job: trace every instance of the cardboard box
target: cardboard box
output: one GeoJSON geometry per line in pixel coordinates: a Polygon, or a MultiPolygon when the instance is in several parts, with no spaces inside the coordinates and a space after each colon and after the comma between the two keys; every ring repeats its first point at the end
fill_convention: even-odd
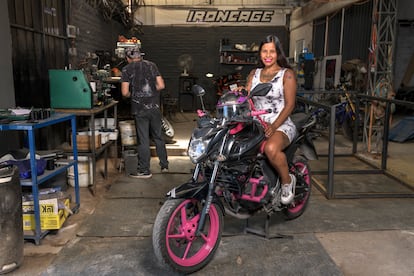
{"type": "MultiPolygon", "coordinates": [[[[68,198],[64,199],[52,198],[50,199],[39,200],[40,216],[40,222],[42,230],[56,230],[61,228],[66,219],[69,215],[69,212],[67,210],[59,209],[59,200],[63,200],[66,207],[70,209],[70,201],[68,198]]],[[[22,203],[23,217],[23,230],[35,230],[35,226],[34,209],[33,201],[25,201],[22,203]]]]}
{"type": "MultiPolygon", "coordinates": [[[[90,142],[91,138],[91,132],[79,132],[76,137],[77,147],[78,150],[89,151],[91,150],[90,142]]],[[[101,139],[101,135],[100,135],[97,130],[95,133],[95,149],[96,149],[100,148],[102,144],[101,139]]],[[[72,135],[71,137],[71,143],[72,141],[72,135]]]]}

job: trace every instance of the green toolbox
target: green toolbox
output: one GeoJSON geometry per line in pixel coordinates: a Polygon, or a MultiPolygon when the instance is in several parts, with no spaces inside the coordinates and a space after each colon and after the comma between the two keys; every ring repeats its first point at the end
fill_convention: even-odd
{"type": "Polygon", "coordinates": [[[93,91],[90,84],[83,71],[79,70],[63,70],[53,69],[49,71],[50,93],[50,100],[51,108],[62,108],[85,109],[91,109],[93,106],[93,91]]]}

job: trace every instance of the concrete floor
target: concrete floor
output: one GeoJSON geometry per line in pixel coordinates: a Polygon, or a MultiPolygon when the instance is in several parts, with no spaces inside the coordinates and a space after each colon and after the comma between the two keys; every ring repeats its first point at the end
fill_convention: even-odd
{"type": "MultiPolygon", "coordinates": [[[[232,275],[414,275],[414,198],[388,198],[328,199],[315,188],[307,212],[297,220],[286,222],[277,217],[272,218],[270,232],[288,234],[293,239],[275,239],[267,240],[259,236],[243,233],[243,222],[226,217],[224,233],[221,244],[213,261],[195,275],[227,274],[232,275]]],[[[184,155],[196,114],[179,114],[173,119],[177,143],[168,146],[170,154],[170,174],[158,174],[158,159],[152,158],[153,179],[149,180],[130,179],[118,171],[119,160],[111,159],[109,163],[109,178],[104,180],[99,173],[96,182],[96,195],[92,196],[87,188],[81,188],[81,207],[78,213],[68,218],[62,229],[45,237],[38,246],[27,240],[24,246],[24,260],[21,266],[6,275],[172,275],[155,264],[151,242],[151,230],[154,219],[166,191],[187,177],[192,165],[184,155]]],[[[402,144],[390,143],[389,166],[404,181],[413,185],[414,174],[411,163],[414,144],[410,142],[402,144]]],[[[350,147],[340,139],[337,144],[343,148],[350,147]]],[[[370,181],[381,181],[374,174],[370,181]]],[[[259,216],[255,225],[261,223],[259,216]]],[[[102,168],[102,159],[97,166],[102,168]]]]}

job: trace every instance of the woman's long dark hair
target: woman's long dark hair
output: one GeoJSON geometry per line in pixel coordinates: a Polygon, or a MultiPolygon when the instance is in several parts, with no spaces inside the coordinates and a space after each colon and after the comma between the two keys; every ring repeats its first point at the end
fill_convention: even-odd
{"type": "Polygon", "coordinates": [[[259,67],[264,67],[264,65],[262,61],[261,62],[260,53],[262,48],[264,44],[269,43],[274,43],[275,45],[276,50],[277,54],[277,63],[280,67],[292,69],[285,55],[281,44],[280,41],[277,36],[273,35],[269,35],[267,36],[266,36],[265,40],[261,42],[258,53],[259,55],[259,67]]]}

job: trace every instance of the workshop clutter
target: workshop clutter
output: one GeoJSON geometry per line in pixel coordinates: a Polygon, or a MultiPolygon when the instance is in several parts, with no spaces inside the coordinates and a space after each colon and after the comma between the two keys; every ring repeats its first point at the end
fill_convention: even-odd
{"type": "MultiPolygon", "coordinates": [[[[53,188],[48,189],[44,189],[39,191],[40,224],[42,230],[56,230],[61,228],[67,217],[73,213],[70,208],[70,196],[64,194],[64,193],[53,188]]],[[[22,196],[23,226],[23,230],[35,230],[35,224],[33,198],[32,194],[27,194],[22,196]]]]}
{"type": "Polygon", "coordinates": [[[122,157],[124,162],[125,170],[125,175],[128,175],[136,172],[138,161],[138,154],[136,150],[134,149],[123,150],[122,157]]]}
{"type": "Polygon", "coordinates": [[[127,120],[125,121],[120,121],[119,124],[121,135],[121,142],[123,146],[137,145],[137,138],[135,126],[135,122],[132,120],[127,120]]]}
{"type": "Polygon", "coordinates": [[[19,267],[23,260],[23,239],[22,214],[22,191],[19,180],[18,169],[16,166],[4,166],[0,165],[0,274],[9,272],[19,267]]]}
{"type": "Polygon", "coordinates": [[[99,131],[99,133],[98,133],[101,137],[101,145],[103,145],[107,143],[110,139],[109,138],[110,134],[109,132],[99,131]]]}
{"type": "MultiPolygon", "coordinates": [[[[95,118],[94,123],[95,123],[94,128],[101,136],[101,144],[105,144],[109,141],[115,141],[118,139],[118,135],[119,131],[116,127],[116,123],[114,118],[106,118],[106,127],[105,124],[105,118],[95,118]]],[[[89,126],[91,129],[92,125],[90,121],[89,126]]]]}
{"type": "MultiPolygon", "coordinates": [[[[95,118],[95,149],[97,149],[111,140],[117,140],[118,136],[118,131],[114,125],[115,122],[113,118],[108,118],[107,125],[104,129],[104,118],[95,118]]],[[[91,151],[91,141],[92,131],[78,131],[77,134],[77,146],[78,150],[83,151],[91,151]]],[[[91,124],[89,127],[91,128],[91,124]]],[[[72,136],[71,139],[72,142],[72,136]]]]}
{"type": "Polygon", "coordinates": [[[55,111],[53,109],[49,108],[32,108],[30,114],[30,119],[34,121],[47,119],[52,115],[53,115],[55,111]]]}
{"type": "MultiPolygon", "coordinates": [[[[93,168],[92,161],[91,157],[85,156],[78,156],[78,165],[77,163],[78,171],[78,177],[79,187],[88,187],[89,185],[93,185],[93,168]]],[[[74,168],[73,166],[69,168],[68,168],[67,172],[68,184],[72,186],[73,188],[75,185],[75,179],[74,168]]],[[[73,156],[68,156],[68,160],[73,160],[73,156]]]]}
{"type": "Polygon", "coordinates": [[[136,171],[136,165],[138,161],[138,155],[137,150],[130,147],[137,145],[137,137],[135,125],[135,120],[127,120],[125,121],[119,121],[119,125],[121,136],[123,169],[125,170],[125,174],[128,175],[136,171]]]}
{"type": "MultiPolygon", "coordinates": [[[[114,118],[107,118],[107,125],[105,128],[105,118],[95,118],[95,127],[94,125],[95,133],[95,149],[99,148],[103,145],[110,141],[116,141],[118,138],[118,134],[119,132],[115,125],[115,121],[114,118]]],[[[92,135],[92,131],[78,131],[77,134],[77,146],[78,150],[83,151],[91,151],[90,145],[91,141],[90,140],[92,135]]],[[[91,123],[89,123],[90,130],[92,127],[91,123]]]]}
{"type": "MultiPolygon", "coordinates": [[[[4,164],[9,165],[14,165],[18,167],[19,171],[19,175],[20,179],[30,179],[32,175],[30,160],[30,159],[15,160],[11,159],[6,161],[5,160],[4,164]]],[[[46,168],[47,162],[45,159],[41,158],[36,158],[36,164],[37,174],[38,176],[43,175],[44,172],[46,168]]]]}
{"type": "MultiPolygon", "coordinates": [[[[77,149],[81,151],[89,151],[91,150],[91,146],[92,132],[90,131],[81,131],[83,132],[78,132],[76,137],[77,149]]],[[[100,148],[102,144],[101,139],[102,139],[100,134],[99,133],[95,133],[94,141],[95,149],[96,149],[100,148]]],[[[73,144],[72,137],[71,138],[71,142],[73,146],[73,144]]]]}
{"type": "Polygon", "coordinates": [[[137,38],[136,37],[128,38],[124,37],[126,36],[120,35],[119,34],[117,43],[117,47],[115,50],[115,55],[119,58],[124,59],[126,56],[126,49],[133,47],[136,47],[141,48],[141,41],[137,38]]]}
{"type": "MultiPolygon", "coordinates": [[[[30,179],[32,175],[30,160],[30,154],[24,151],[15,151],[4,155],[0,157],[0,165],[14,165],[18,168],[19,174],[20,179],[30,179]]],[[[36,155],[36,167],[38,176],[43,175],[47,165],[47,160],[36,155]]]]}

